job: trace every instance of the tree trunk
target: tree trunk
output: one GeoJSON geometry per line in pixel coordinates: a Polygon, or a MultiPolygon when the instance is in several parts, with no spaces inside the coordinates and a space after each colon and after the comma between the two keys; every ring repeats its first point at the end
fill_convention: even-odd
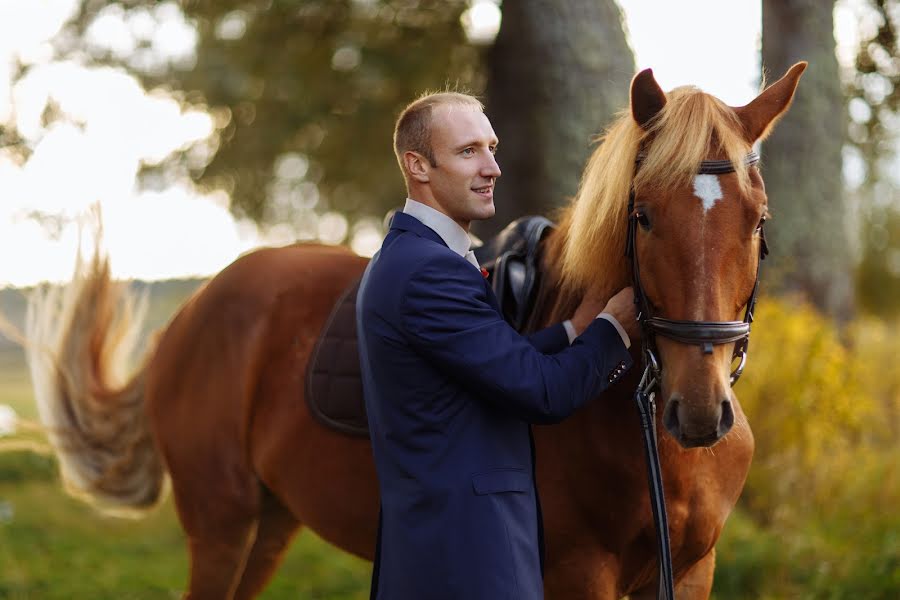
{"type": "Polygon", "coordinates": [[[553,208],[564,204],[575,194],[584,164],[592,148],[592,140],[627,103],[629,82],[634,72],[634,59],[623,32],[623,16],[614,0],[518,0],[504,3],[502,26],[488,57],[487,113],[501,142],[497,158],[503,173],[496,189],[496,217],[477,224],[477,234],[485,236],[500,229],[517,217],[527,214],[550,214],[553,208]]]}
{"type": "Polygon", "coordinates": [[[809,60],[809,66],[800,83],[791,109],[762,148],[762,164],[773,220],[768,231],[773,252],[763,273],[771,290],[781,293],[800,293],[825,313],[842,320],[849,318],[853,309],[853,262],[842,178],[842,151],[846,128],[845,110],[840,83],[833,31],[833,3],[814,0],[763,0],[763,19],[762,54],[764,67],[773,79],[781,76],[790,65],[800,60],[809,60]]]}

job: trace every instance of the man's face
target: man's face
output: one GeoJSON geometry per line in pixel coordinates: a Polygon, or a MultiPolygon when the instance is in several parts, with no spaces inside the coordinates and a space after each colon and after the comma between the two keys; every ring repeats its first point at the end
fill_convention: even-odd
{"type": "Polygon", "coordinates": [[[429,165],[429,183],[433,197],[444,213],[468,230],[470,221],[491,218],[495,212],[493,200],[494,183],[501,173],[494,156],[498,141],[487,117],[479,110],[472,107],[455,105],[441,105],[433,109],[431,137],[432,147],[437,168],[429,165]]]}

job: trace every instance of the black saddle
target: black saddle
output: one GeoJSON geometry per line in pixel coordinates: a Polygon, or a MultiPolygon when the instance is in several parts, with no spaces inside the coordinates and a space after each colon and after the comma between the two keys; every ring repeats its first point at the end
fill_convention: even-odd
{"type": "Polygon", "coordinates": [[[504,317],[517,331],[522,331],[534,306],[534,301],[539,282],[539,254],[544,236],[554,229],[552,222],[541,216],[527,216],[513,221],[489,242],[473,250],[480,265],[488,271],[488,276],[504,317]]]}
{"type": "MultiPolygon", "coordinates": [[[[368,437],[367,419],[363,400],[358,348],[355,310],[359,280],[349,286],[336,303],[318,340],[307,368],[305,395],[310,411],[316,419],[328,427],[349,435],[363,437],[368,437]]],[[[519,332],[527,322],[533,308],[540,275],[538,262],[541,243],[545,235],[553,229],[553,223],[542,217],[523,217],[511,223],[494,238],[474,251],[479,263],[486,270],[504,317],[519,332]]]]}

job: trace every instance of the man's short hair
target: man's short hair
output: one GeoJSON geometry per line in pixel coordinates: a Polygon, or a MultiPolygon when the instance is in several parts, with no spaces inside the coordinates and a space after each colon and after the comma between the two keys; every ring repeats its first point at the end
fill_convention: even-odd
{"type": "Polygon", "coordinates": [[[393,140],[395,154],[405,179],[407,175],[403,160],[404,153],[408,151],[414,151],[426,157],[433,167],[437,167],[431,143],[431,125],[433,108],[440,105],[455,105],[473,107],[483,112],[484,108],[482,103],[476,98],[468,94],[457,92],[437,92],[424,94],[407,106],[400,114],[396,123],[393,140]]]}

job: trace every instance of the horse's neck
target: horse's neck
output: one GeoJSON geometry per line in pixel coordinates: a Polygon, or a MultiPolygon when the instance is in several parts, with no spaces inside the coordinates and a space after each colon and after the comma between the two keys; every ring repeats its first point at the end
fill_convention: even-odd
{"type": "MultiPolygon", "coordinates": [[[[535,297],[535,305],[530,318],[525,328],[527,332],[532,332],[554,323],[561,322],[572,317],[585,294],[584,289],[573,289],[562,284],[560,268],[567,230],[565,221],[560,227],[549,234],[543,242],[540,264],[540,285],[535,297]]],[[[601,301],[606,302],[627,283],[615,280],[600,270],[594,289],[601,301]]]]}
{"type": "MultiPolygon", "coordinates": [[[[629,461],[634,461],[631,467],[626,466],[626,472],[642,473],[642,457],[639,421],[631,397],[637,383],[638,374],[636,366],[621,382],[602,393],[601,397],[590,401],[570,418],[552,426],[534,428],[541,458],[538,462],[561,462],[568,465],[568,472],[578,474],[579,488],[599,469],[619,470],[629,461]]],[[[564,226],[552,232],[544,241],[540,266],[540,284],[536,297],[534,310],[527,328],[529,332],[571,318],[582,299],[583,291],[571,292],[562,286],[560,266],[566,231],[564,226]]],[[[621,270],[609,269],[606,273],[598,270],[597,293],[603,300],[607,300],[628,283],[621,281],[621,270]]],[[[629,491],[642,490],[645,481],[642,475],[629,483],[629,491]]],[[[637,361],[640,344],[632,343],[632,359],[637,361]]]]}

